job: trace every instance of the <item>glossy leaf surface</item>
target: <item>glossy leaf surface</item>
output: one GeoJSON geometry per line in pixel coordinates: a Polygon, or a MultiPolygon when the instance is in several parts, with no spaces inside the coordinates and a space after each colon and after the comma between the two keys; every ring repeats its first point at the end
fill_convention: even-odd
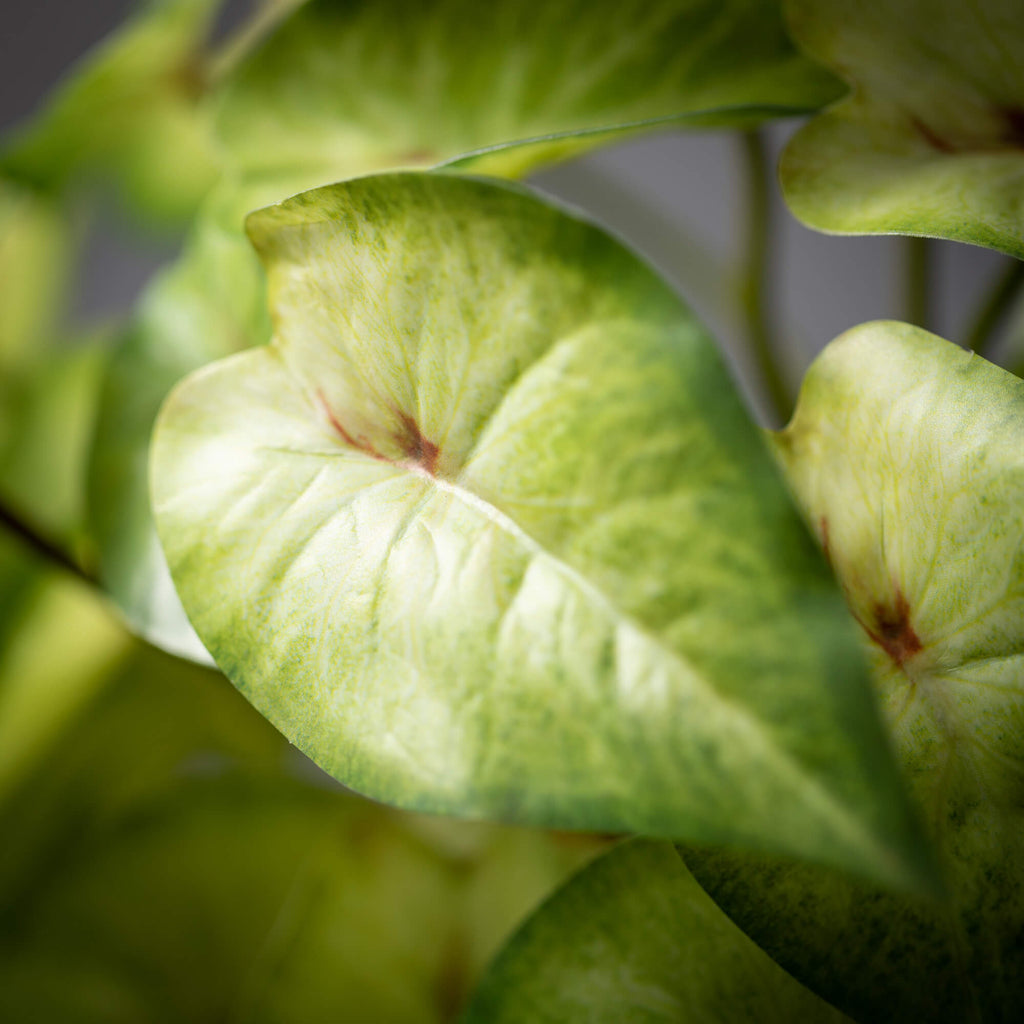
{"type": "Polygon", "coordinates": [[[832,343],[809,372],[793,422],[776,437],[776,449],[808,518],[817,528],[872,657],[875,681],[904,772],[942,858],[954,908],[947,919],[932,909],[791,864],[755,863],[720,852],[694,851],[686,856],[696,876],[749,934],[806,983],[862,1020],[1014,1021],[1024,1000],[1021,936],[1024,925],[1024,582],[1024,382],[976,356],[906,324],[880,323],[862,326],[832,343]]]}
{"type": "Polygon", "coordinates": [[[452,176],[407,174],[369,178],[305,194],[250,218],[250,232],[269,269],[276,342],[200,370],[172,393],[154,435],[152,486],[157,523],[179,594],[203,643],[250,700],[320,765],[350,786],[403,806],[565,827],[640,831],[749,843],[834,861],[902,885],[913,874],[914,846],[845,609],[710,341],[671,290],[609,236],[516,188],[452,176]]]}
{"type": "Polygon", "coordinates": [[[509,0],[487,7],[461,0],[432,0],[428,3],[313,0],[291,14],[228,75],[216,103],[222,177],[210,194],[179,265],[152,288],[128,346],[115,356],[95,448],[92,520],[100,539],[102,578],[135,629],[171,651],[204,660],[206,654],[188,629],[155,541],[146,492],[147,451],[157,407],[173,382],[204,363],[269,339],[262,271],[241,229],[245,214],[304,190],[377,170],[461,159],[460,166],[508,177],[606,142],[626,123],[632,131],[671,126],[748,125],[795,110],[814,109],[837,95],[838,81],[796,53],[783,28],[777,3],[762,0],[730,0],[726,3],[631,0],[629,4],[557,3],[534,9],[509,0]]]}
{"type": "Polygon", "coordinates": [[[634,840],[611,851],[583,870],[541,907],[500,954],[475,995],[465,1024],[495,1024],[529,1021],[539,1024],[742,1024],[768,1024],[798,1021],[814,1024],[840,1024],[848,1019],[821,1001],[784,972],[717,908],[695,881],[669,843],[634,840]]]}
{"type": "Polygon", "coordinates": [[[793,212],[812,228],[839,233],[902,233],[954,239],[994,248],[1024,259],[1024,215],[1019,198],[1024,188],[1024,24],[1018,0],[985,0],[967,5],[959,0],[899,0],[883,5],[866,0],[789,0],[787,11],[794,36],[808,54],[837,71],[855,87],[851,96],[815,119],[792,139],[782,158],[781,177],[786,199],[793,212]]]}
{"type": "Polygon", "coordinates": [[[137,211],[159,221],[174,222],[187,218],[217,175],[208,119],[198,104],[205,87],[203,57],[207,32],[219,0],[154,0],[77,67],[38,116],[15,133],[0,156],[0,165],[5,172],[43,188],[64,191],[81,187],[85,182],[114,182],[137,211]]]}

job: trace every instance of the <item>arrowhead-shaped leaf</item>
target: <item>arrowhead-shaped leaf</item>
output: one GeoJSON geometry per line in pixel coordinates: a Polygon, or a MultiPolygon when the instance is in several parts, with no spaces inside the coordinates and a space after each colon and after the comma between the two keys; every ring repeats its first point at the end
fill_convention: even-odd
{"type": "Polygon", "coordinates": [[[733,0],[717,5],[644,0],[621,3],[558,3],[535,9],[510,0],[484,6],[464,0],[313,1],[291,14],[229,75],[218,101],[217,124],[224,175],[209,196],[180,264],[150,291],[129,344],[115,357],[96,443],[92,520],[99,537],[103,581],[137,631],[170,650],[203,660],[205,654],[187,627],[157,550],[146,494],[146,455],[157,407],[173,383],[203,363],[268,339],[262,273],[241,228],[246,213],[310,188],[380,169],[455,161],[461,166],[510,177],[608,141],[618,132],[679,126],[749,125],[782,114],[817,108],[838,94],[839,82],[794,51],[775,0],[733,0]]]}
{"type": "Polygon", "coordinates": [[[809,371],[793,423],[776,437],[777,452],[809,520],[815,524],[862,631],[897,753],[943,862],[954,910],[949,914],[801,866],[772,862],[759,864],[718,852],[692,851],[686,857],[696,876],[744,929],[806,983],[859,1018],[875,1021],[1015,1021],[1024,1000],[1024,720],[1024,382],[979,358],[911,326],[881,322],[857,328],[833,343],[809,371]]]}
{"type": "Polygon", "coordinates": [[[634,840],[615,849],[584,869],[555,895],[517,933],[492,966],[475,995],[465,1024],[620,1024],[627,1021],[648,1024],[791,1024],[840,1024],[848,1019],[801,986],[742,933],[714,904],[695,881],[670,843],[634,840]]]}
{"type": "Polygon", "coordinates": [[[407,174],[370,178],[308,193],[250,218],[250,230],[270,274],[276,341],[198,371],[172,394],[155,431],[151,484],[158,527],[179,594],[203,643],[251,701],[326,770],[362,792],[409,807],[569,827],[635,831],[754,844],[833,862],[894,882],[906,883],[916,852],[847,612],[711,342],[667,285],[610,237],[517,188],[452,176],[407,174]]]}
{"type": "Polygon", "coordinates": [[[1019,0],[982,0],[967,5],[959,0],[897,0],[883,5],[866,0],[788,0],[790,28],[807,53],[843,75],[855,87],[851,96],[811,122],[791,142],[782,157],[781,178],[786,199],[793,212],[812,228],[841,233],[904,233],[954,239],[994,248],[1024,258],[1024,101],[1024,26],[1019,0]]]}

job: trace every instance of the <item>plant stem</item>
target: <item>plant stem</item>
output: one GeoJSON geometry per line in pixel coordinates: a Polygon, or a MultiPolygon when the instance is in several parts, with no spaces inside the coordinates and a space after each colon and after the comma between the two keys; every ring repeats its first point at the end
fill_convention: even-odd
{"type": "Polygon", "coordinates": [[[971,325],[967,333],[965,343],[967,348],[983,355],[987,354],[996,336],[997,329],[1005,319],[1024,283],[1024,262],[1011,257],[1009,264],[995,281],[994,285],[983,297],[970,321],[971,325]]]}
{"type": "Polygon", "coordinates": [[[748,343],[775,416],[784,423],[792,409],[793,397],[783,376],[779,362],[778,344],[771,325],[768,306],[770,262],[770,242],[772,237],[770,179],[770,170],[762,133],[749,131],[741,134],[746,176],[747,233],[745,243],[745,258],[741,284],[742,305],[748,343]]]}
{"type": "Polygon", "coordinates": [[[905,254],[905,287],[906,317],[909,322],[925,329],[930,329],[931,319],[931,304],[930,287],[932,272],[932,247],[928,238],[912,236],[906,239],[905,254]]]}
{"type": "Polygon", "coordinates": [[[303,0],[258,0],[253,11],[223,43],[220,47],[209,55],[206,66],[206,83],[214,86],[225,78],[293,8],[297,7],[303,0]]]}
{"type": "Polygon", "coordinates": [[[54,566],[72,574],[91,586],[97,586],[97,581],[67,554],[44,537],[21,517],[0,501],[0,525],[30,548],[33,553],[49,562],[54,566]]]}

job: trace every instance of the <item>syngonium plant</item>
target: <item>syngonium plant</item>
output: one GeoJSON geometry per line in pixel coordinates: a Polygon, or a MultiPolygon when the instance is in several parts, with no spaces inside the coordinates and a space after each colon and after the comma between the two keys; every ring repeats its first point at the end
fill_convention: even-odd
{"type": "MultiPolygon", "coordinates": [[[[772,117],[814,114],[782,154],[782,189],[794,212],[819,230],[921,234],[998,248],[1009,257],[967,340],[986,351],[1024,276],[1023,24],[1012,0],[902,0],[885,8],[833,0],[587,3],[267,1],[227,44],[209,43],[210,0],[163,0],[97,55],[3,152],[0,349],[3,366],[0,582],[0,819],[11,840],[0,858],[0,1006],[11,1019],[323,1021],[1017,1021],[1024,1006],[1024,381],[911,323],[853,326],[810,366],[789,426],[769,432],[756,425],[711,337],[672,286],[597,222],[509,178],[642,130],[695,127],[742,131],[755,170],[764,159],[755,126],[772,117]],[[152,218],[191,220],[180,259],[154,281],[121,331],[66,350],[53,345],[73,211],[97,182],[152,218]],[[130,639],[88,589],[40,566],[42,556],[106,591],[144,641],[220,669],[259,715],[214,672],[130,639]],[[171,145],[189,173],[165,173],[171,145]],[[423,813],[502,823],[472,826],[423,813]],[[82,130],[112,105],[102,131],[82,130]]],[[[764,232],[754,229],[745,288],[754,352],[776,412],[788,415],[786,383],[760,315],[764,232]]]]}

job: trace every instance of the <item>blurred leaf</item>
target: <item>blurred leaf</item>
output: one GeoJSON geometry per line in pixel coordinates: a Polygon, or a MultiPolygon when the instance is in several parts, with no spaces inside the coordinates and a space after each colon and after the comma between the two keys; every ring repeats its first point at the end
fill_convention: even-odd
{"type": "Polygon", "coordinates": [[[774,0],[728,0],[722,2],[643,0],[609,3],[573,0],[539,6],[504,0],[484,6],[469,0],[393,0],[389,2],[309,0],[236,70],[221,103],[216,125],[231,167],[250,178],[306,176],[299,190],[377,170],[437,164],[468,152],[538,137],[561,136],[549,144],[488,157],[487,173],[521,175],[536,164],[566,157],[603,141],[593,131],[691,113],[706,115],[702,123],[724,125],[815,109],[839,94],[839,83],[793,50],[774,0]]]}
{"type": "Polygon", "coordinates": [[[197,366],[269,338],[269,321],[265,306],[263,273],[250,247],[237,229],[224,226],[235,193],[219,188],[210,198],[194,228],[185,256],[155,281],[142,300],[136,321],[111,359],[102,392],[101,407],[92,446],[88,491],[89,524],[99,547],[101,580],[138,634],[169,651],[207,664],[213,663],[189,624],[173,587],[153,525],[148,494],[148,447],[157,410],[172,385],[197,366]]]}
{"type": "Polygon", "coordinates": [[[126,653],[127,639],[83,584],[56,573],[44,573],[7,533],[0,533],[0,670],[0,803],[43,755],[71,718],[91,699],[113,667],[126,653]]]}
{"type": "Polygon", "coordinates": [[[546,903],[513,938],[486,975],[473,1000],[464,1024],[494,1024],[529,1021],[533,1024],[641,1024],[725,1024],[789,1022],[841,1024],[846,1019],[790,978],[722,913],[696,883],[670,844],[635,840],[616,848],[583,870],[546,903]]]}
{"type": "Polygon", "coordinates": [[[350,786],[402,806],[563,827],[639,831],[754,844],[836,862],[898,884],[910,884],[920,867],[846,612],[711,342],[669,288],[612,238],[517,188],[454,176],[402,174],[363,179],[306,194],[249,219],[269,274],[276,342],[204,368],[173,392],[155,431],[152,476],[157,523],[178,591],[205,646],[253,703],[320,765],[350,786]]]}
{"type": "Polygon", "coordinates": [[[18,373],[37,360],[56,332],[67,274],[68,243],[66,226],[53,206],[31,191],[0,177],[0,380],[6,389],[10,375],[18,373]]]}
{"type": "Polygon", "coordinates": [[[11,386],[16,396],[7,431],[0,433],[0,500],[28,521],[49,540],[69,549],[82,546],[85,514],[86,465],[91,444],[107,350],[103,337],[62,346],[50,345],[46,358],[11,386]]]}
{"type": "Polygon", "coordinates": [[[0,177],[0,494],[5,489],[7,470],[21,443],[27,420],[32,414],[40,377],[49,372],[47,360],[52,350],[57,329],[67,271],[68,242],[66,225],[51,205],[29,190],[0,177]]]}
{"type": "Polygon", "coordinates": [[[82,62],[53,95],[45,109],[11,138],[0,157],[2,171],[43,188],[66,192],[90,180],[114,181],[135,209],[159,222],[178,222],[188,218],[217,175],[208,119],[198,103],[205,88],[202,50],[218,0],[149,0],[144,9],[82,62]]]}
{"type": "MultiPolygon", "coordinates": [[[[477,938],[463,910],[467,880],[475,876],[476,864],[447,861],[407,829],[401,816],[351,796],[281,779],[273,783],[229,778],[188,780],[177,792],[155,799],[77,845],[74,858],[49,875],[22,913],[0,918],[0,1011],[5,1019],[43,1021],[36,1007],[54,985],[74,994],[63,999],[79,1015],[96,990],[113,993],[105,998],[131,1006],[131,1021],[221,1022],[228,1019],[258,1022],[440,1022],[454,1019],[474,974],[467,960],[477,938]]],[[[566,873],[563,863],[543,878],[544,890],[516,893],[518,915],[566,873]]]]}
{"type": "Polygon", "coordinates": [[[806,515],[815,524],[872,656],[876,685],[904,771],[942,858],[954,909],[950,914],[808,867],[699,850],[686,853],[692,871],[742,928],[805,983],[861,1020],[1015,1021],[1024,1002],[1024,650],[1024,382],[947,342],[905,324],[879,323],[856,328],[833,343],[809,371],[793,423],[776,437],[776,448],[806,515]]]}
{"type": "Polygon", "coordinates": [[[47,1022],[110,1021],[444,1021],[456,1013],[485,957],[539,898],[598,847],[594,841],[413,819],[338,791],[295,754],[221,677],[128,641],[93,596],[14,559],[0,563],[0,602],[12,632],[0,641],[0,747],[5,771],[26,738],[25,698],[35,698],[35,712],[50,714],[49,731],[15,776],[1,774],[5,799],[0,806],[0,1019],[47,1022]],[[112,637],[103,666],[93,654],[112,637]]]}
{"type": "Polygon", "coordinates": [[[786,199],[793,212],[810,227],[837,233],[902,233],[954,239],[994,248],[1024,259],[1024,210],[1019,199],[1024,188],[1024,25],[1019,0],[898,0],[884,5],[864,0],[789,0],[787,11],[794,36],[809,55],[837,71],[855,87],[850,97],[809,123],[791,142],[782,157],[781,177],[786,199]]]}

